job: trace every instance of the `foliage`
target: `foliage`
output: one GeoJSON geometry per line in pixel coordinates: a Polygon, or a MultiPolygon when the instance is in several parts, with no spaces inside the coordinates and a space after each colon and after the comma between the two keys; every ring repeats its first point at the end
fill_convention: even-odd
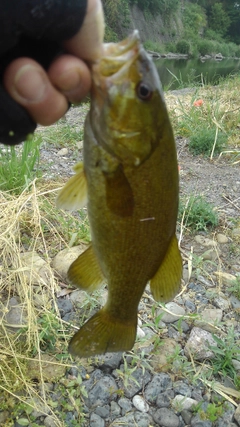
{"type": "Polygon", "coordinates": [[[176,47],[177,52],[183,54],[189,54],[190,50],[190,43],[188,41],[184,40],[181,40],[177,42],[176,47]]]}
{"type": "Polygon", "coordinates": [[[226,34],[228,29],[230,25],[230,19],[227,13],[224,9],[222,4],[220,3],[215,3],[211,8],[210,14],[209,17],[209,27],[215,31],[223,36],[226,34]]]}
{"type": "Polygon", "coordinates": [[[32,179],[37,175],[37,171],[40,153],[40,146],[42,139],[39,137],[35,136],[26,141],[20,146],[0,146],[0,189],[4,191],[9,191],[16,194],[20,194],[29,184],[32,179]]]}
{"type": "Polygon", "coordinates": [[[211,55],[214,51],[214,45],[212,41],[210,40],[200,40],[197,45],[198,50],[200,54],[200,55],[204,56],[207,55],[211,55]]]}
{"type": "Polygon", "coordinates": [[[214,227],[218,225],[218,216],[212,205],[208,202],[206,200],[203,196],[199,195],[191,195],[184,204],[181,200],[180,202],[179,211],[179,215],[184,226],[194,231],[206,231],[210,227],[214,227]]]}
{"type": "Polygon", "coordinates": [[[227,135],[220,131],[216,134],[216,129],[212,128],[205,127],[205,128],[201,127],[196,129],[194,133],[189,137],[189,149],[192,153],[196,155],[201,154],[208,156],[210,156],[212,152],[214,146],[214,155],[219,154],[222,150],[227,141],[227,135]],[[216,144],[215,142],[216,137],[216,144]],[[215,143],[215,147],[214,144],[215,143]]]}
{"type": "Polygon", "coordinates": [[[180,2],[179,0],[130,0],[132,4],[133,3],[137,4],[142,10],[146,10],[151,12],[153,14],[158,13],[163,15],[161,16],[168,16],[173,13],[176,12],[179,6],[180,2]]]}
{"type": "Polygon", "coordinates": [[[164,52],[164,48],[160,43],[151,41],[152,40],[146,40],[143,44],[145,49],[147,50],[156,52],[160,53],[164,52]]]}

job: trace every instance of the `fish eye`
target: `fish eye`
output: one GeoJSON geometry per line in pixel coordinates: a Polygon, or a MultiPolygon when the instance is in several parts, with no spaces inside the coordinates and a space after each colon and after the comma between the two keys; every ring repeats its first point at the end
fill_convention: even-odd
{"type": "Polygon", "coordinates": [[[146,83],[142,82],[140,82],[137,86],[137,95],[139,98],[140,99],[146,101],[144,100],[149,100],[151,97],[153,92],[146,83]]]}

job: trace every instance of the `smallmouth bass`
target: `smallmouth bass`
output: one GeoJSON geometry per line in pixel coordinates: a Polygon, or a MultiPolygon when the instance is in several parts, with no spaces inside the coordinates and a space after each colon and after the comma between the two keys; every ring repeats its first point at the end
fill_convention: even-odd
{"type": "Polygon", "coordinates": [[[58,196],[57,203],[58,207],[73,210],[82,207],[87,200],[88,213],[91,230],[92,242],[91,246],[73,262],[68,271],[69,281],[82,289],[90,292],[101,285],[105,278],[108,285],[108,298],[105,306],[86,322],[71,340],[69,349],[72,354],[81,357],[87,357],[108,352],[127,351],[133,347],[136,336],[138,305],[148,280],[155,300],[165,302],[171,300],[179,290],[182,273],[182,262],[175,233],[178,205],[178,172],[175,142],[158,75],[153,63],[140,43],[138,32],[134,31],[130,37],[119,43],[104,44],[104,55],[92,67],[92,76],[93,80],[90,111],[85,121],[84,148],[84,164],[77,165],[75,169],[76,173],[68,182],[58,196]]]}

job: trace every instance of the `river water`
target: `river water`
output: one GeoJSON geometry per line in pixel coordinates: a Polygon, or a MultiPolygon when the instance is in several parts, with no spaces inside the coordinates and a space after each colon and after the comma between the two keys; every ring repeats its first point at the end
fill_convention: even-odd
{"type": "Polygon", "coordinates": [[[162,58],[154,60],[157,67],[164,90],[174,89],[200,84],[202,82],[205,84],[218,84],[220,77],[226,77],[231,74],[240,73],[240,59],[224,59],[220,61],[209,59],[203,62],[199,59],[171,59],[162,58]]]}

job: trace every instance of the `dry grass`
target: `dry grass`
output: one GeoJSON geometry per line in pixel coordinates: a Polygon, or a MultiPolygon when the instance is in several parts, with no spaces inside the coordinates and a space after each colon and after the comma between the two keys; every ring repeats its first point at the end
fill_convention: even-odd
{"type": "MultiPolygon", "coordinates": [[[[58,427],[63,425],[54,414],[52,407],[47,404],[45,385],[42,367],[44,362],[44,353],[41,346],[44,342],[43,329],[45,327],[50,338],[54,339],[56,333],[59,339],[55,343],[54,355],[51,361],[55,368],[63,364],[57,359],[56,354],[61,360],[61,353],[66,355],[69,333],[59,315],[55,297],[58,288],[58,283],[50,266],[49,249],[57,251],[67,246],[67,242],[57,228],[57,223],[53,221],[49,211],[44,208],[46,204],[53,209],[56,190],[37,189],[35,181],[18,198],[7,193],[0,193],[0,257],[1,261],[0,268],[0,403],[1,410],[5,408],[14,410],[15,405],[20,402],[29,404],[30,408],[44,405],[43,413],[51,413],[58,427]],[[23,260],[22,255],[26,251],[40,254],[45,263],[44,268],[44,275],[33,271],[23,260]],[[13,297],[17,298],[20,314],[18,324],[14,325],[9,314],[9,302],[13,297]],[[35,380],[29,371],[30,361],[35,364],[34,369],[39,372],[38,385],[41,384],[41,395],[36,387],[35,380]]],[[[64,371],[69,364],[65,363],[64,371]]]]}

